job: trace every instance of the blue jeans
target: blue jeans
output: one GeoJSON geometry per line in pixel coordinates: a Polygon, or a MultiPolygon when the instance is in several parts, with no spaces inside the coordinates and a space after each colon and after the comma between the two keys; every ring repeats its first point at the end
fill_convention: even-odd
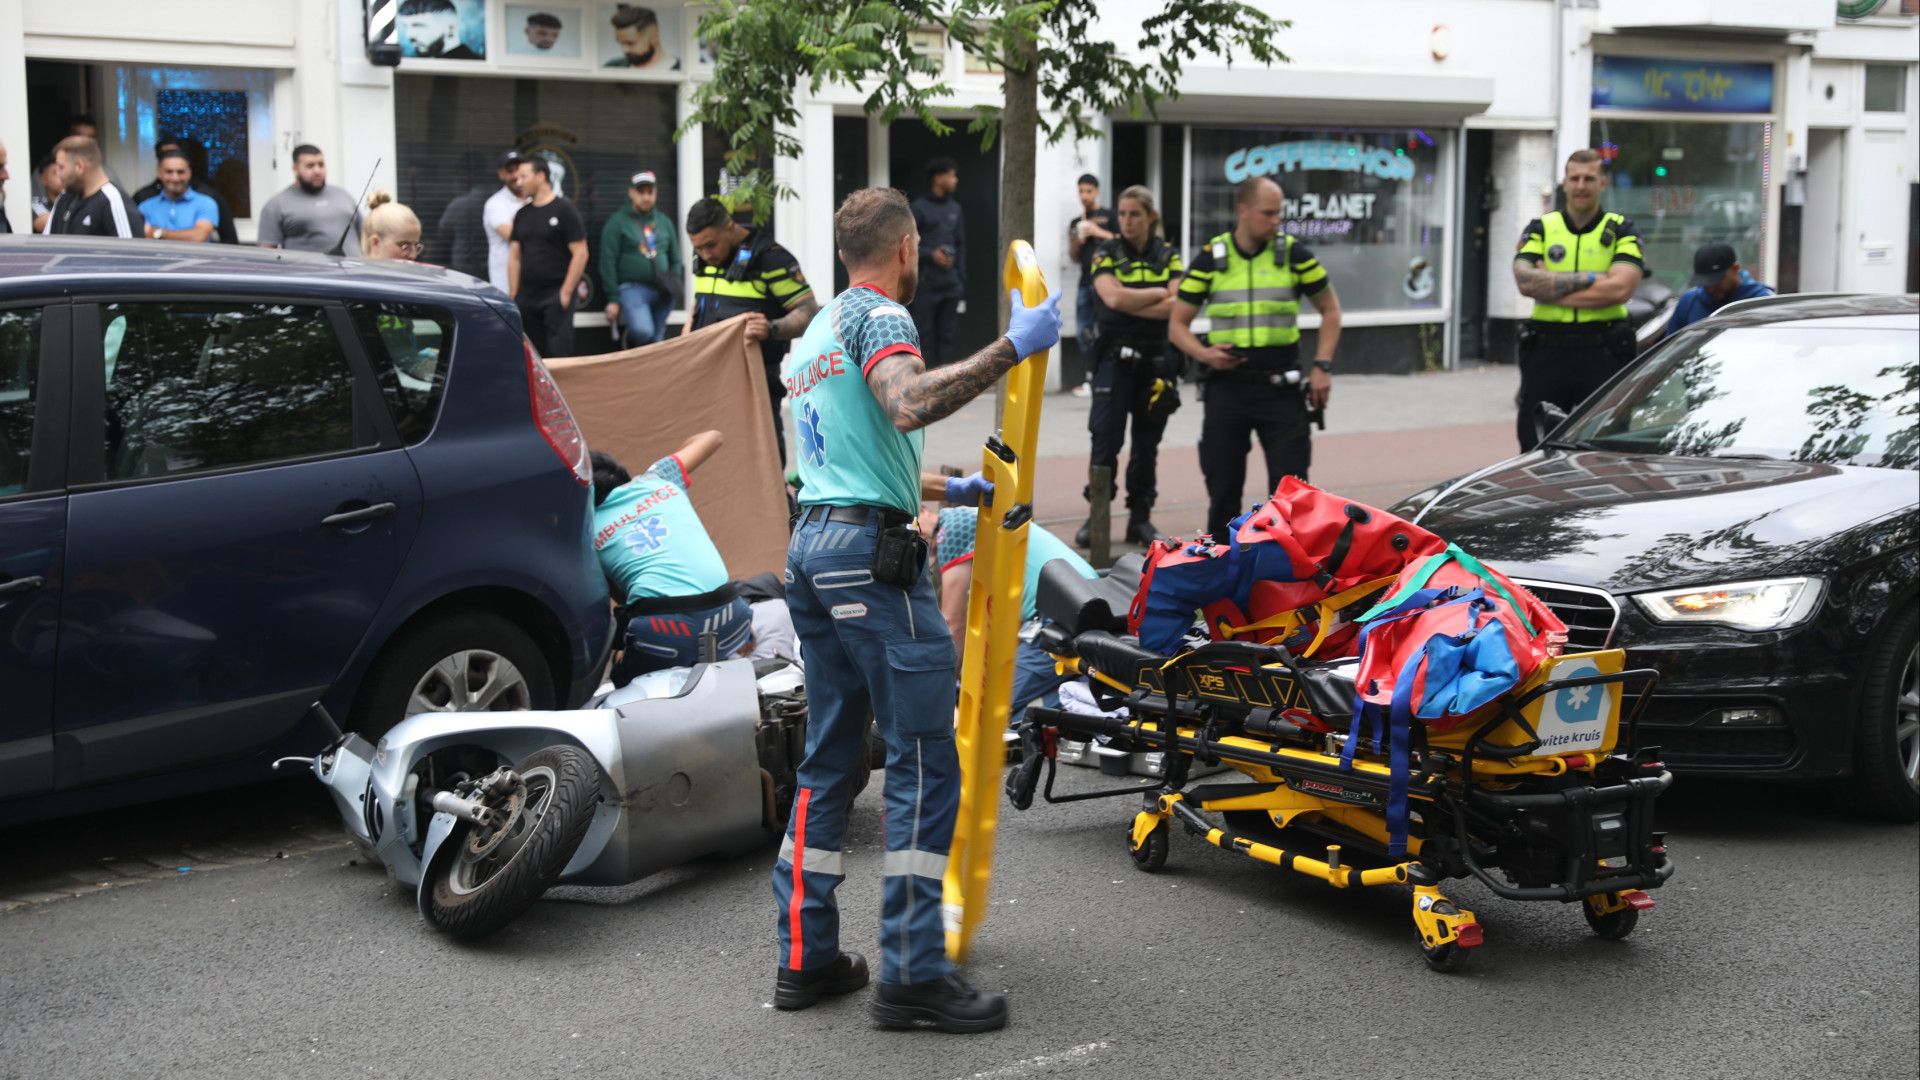
{"type": "Polygon", "coordinates": [[[630,348],[655,343],[664,339],[667,327],[667,319],[672,307],[672,297],[667,291],[651,284],[630,282],[619,285],[617,301],[621,309],[621,321],[624,325],[630,348]]]}
{"type": "Polygon", "coordinates": [[[716,660],[731,657],[746,644],[752,630],[751,608],[744,599],[736,598],[726,604],[696,610],[655,615],[634,614],[628,624],[622,657],[611,673],[614,682],[620,686],[641,674],[676,667],[687,667],[699,662],[701,639],[708,632],[716,637],[716,660]]]}
{"type": "Polygon", "coordinates": [[[943,879],[959,802],[960,770],[954,736],[956,652],[938,607],[929,573],[909,588],[880,584],[871,575],[879,522],[856,525],[825,521],[824,507],[805,507],[790,540],[786,571],[787,601],[805,661],[809,712],[806,745],[789,825],[771,876],[777,911],[778,964],[791,970],[814,970],[833,962],[839,952],[839,914],[833,893],[844,877],[842,852],[849,798],[857,772],[868,768],[865,734],[869,711],[886,746],[880,981],[893,984],[937,981],[950,971],[941,912],[943,879]]]}
{"type": "Polygon", "coordinates": [[[1028,705],[1036,703],[1050,707],[1058,707],[1057,689],[1073,677],[1057,674],[1054,658],[1033,643],[1023,641],[1018,646],[1015,657],[1015,670],[1009,726],[1017,725],[1028,705]]]}
{"type": "Polygon", "coordinates": [[[1103,309],[1090,279],[1083,276],[1076,295],[1077,342],[1090,372],[1093,364],[1093,352],[1097,336],[1097,326],[1100,313],[1103,309]]]}

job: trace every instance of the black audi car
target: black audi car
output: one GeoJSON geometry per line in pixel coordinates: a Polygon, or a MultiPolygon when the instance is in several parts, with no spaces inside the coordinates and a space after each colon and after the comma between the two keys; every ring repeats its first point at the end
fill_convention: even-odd
{"type": "Polygon", "coordinates": [[[1412,495],[1394,508],[1532,587],[1570,626],[1570,648],[1622,647],[1633,665],[1657,668],[1663,679],[1642,721],[1640,744],[1658,745],[1677,772],[1804,779],[1840,779],[1863,810],[1902,820],[1920,819],[1920,648],[1915,645],[1920,564],[1920,306],[1914,297],[1824,297],[1754,300],[1697,324],[1641,357],[1559,423],[1539,449],[1412,495]]]}

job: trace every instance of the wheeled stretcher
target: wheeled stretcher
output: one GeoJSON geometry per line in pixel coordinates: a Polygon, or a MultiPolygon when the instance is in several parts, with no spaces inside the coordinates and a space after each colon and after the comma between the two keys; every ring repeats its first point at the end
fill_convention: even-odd
{"type": "Polygon", "coordinates": [[[1551,657],[1521,685],[1444,732],[1414,725],[1405,789],[1407,832],[1403,854],[1393,855],[1387,812],[1394,785],[1388,756],[1359,746],[1344,765],[1355,662],[1305,662],[1277,646],[1215,641],[1167,657],[1144,649],[1124,634],[1126,603],[1138,586],[1137,566],[1123,562],[1108,578],[1088,582],[1060,563],[1045,568],[1039,583],[1038,610],[1052,623],[1043,642],[1063,671],[1088,674],[1103,708],[1125,716],[1091,716],[1034,706],[1016,724],[1022,762],[1007,774],[1006,790],[1015,809],[1029,809],[1038,788],[1048,803],[1143,795],[1139,786],[1056,795],[1055,757],[1058,740],[1100,738],[1121,750],[1164,753],[1165,778],[1148,790],[1126,836],[1134,866],[1151,873],[1165,864],[1174,824],[1214,845],[1342,888],[1410,885],[1413,917],[1428,966],[1453,971],[1483,942],[1482,925],[1441,891],[1444,881],[1471,876],[1503,899],[1578,903],[1595,934],[1624,939],[1674,868],[1653,818],[1655,801],[1672,781],[1652,750],[1631,751],[1633,724],[1657,676],[1652,670],[1625,670],[1619,649],[1551,657]],[[1244,776],[1239,782],[1188,785],[1194,763],[1224,763],[1244,776]]]}

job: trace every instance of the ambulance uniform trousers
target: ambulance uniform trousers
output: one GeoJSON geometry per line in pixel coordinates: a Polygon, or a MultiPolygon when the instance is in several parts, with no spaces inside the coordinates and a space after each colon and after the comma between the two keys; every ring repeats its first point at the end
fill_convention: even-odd
{"type": "Polygon", "coordinates": [[[1120,343],[1102,337],[1099,347],[1101,357],[1092,377],[1092,398],[1088,421],[1091,438],[1090,467],[1116,468],[1131,420],[1132,437],[1125,477],[1126,506],[1142,516],[1152,509],[1157,499],[1157,454],[1169,418],[1178,401],[1178,387],[1170,380],[1162,393],[1173,396],[1153,408],[1149,405],[1165,342],[1141,343],[1134,347],[1143,356],[1129,360],[1117,358],[1120,343]]]}
{"type": "Polygon", "coordinates": [[[842,851],[849,797],[858,771],[869,768],[865,732],[870,709],[886,750],[880,981],[887,983],[921,983],[940,979],[950,971],[942,914],[942,886],[958,807],[961,776],[954,736],[956,654],[927,573],[909,589],[874,582],[872,571],[879,515],[858,526],[825,520],[825,507],[803,507],[790,543],[786,573],[787,600],[806,661],[810,711],[804,759],[799,767],[795,800],[771,881],[778,912],[778,962],[784,969],[813,970],[833,962],[839,950],[839,915],[833,891],[844,878],[842,851]]]}
{"type": "Polygon", "coordinates": [[[1271,495],[1286,475],[1306,480],[1313,450],[1305,400],[1298,387],[1234,380],[1215,374],[1201,386],[1204,409],[1198,456],[1209,496],[1207,530],[1217,542],[1226,543],[1228,522],[1250,508],[1245,499],[1246,464],[1253,435],[1258,435],[1267,468],[1267,485],[1261,498],[1271,495]]]}

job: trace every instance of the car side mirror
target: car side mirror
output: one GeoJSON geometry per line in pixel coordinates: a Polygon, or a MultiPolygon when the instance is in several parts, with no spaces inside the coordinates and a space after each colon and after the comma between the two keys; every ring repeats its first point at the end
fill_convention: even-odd
{"type": "Polygon", "coordinates": [[[1533,419],[1537,442],[1543,441],[1567,420],[1568,414],[1556,404],[1546,401],[1540,401],[1535,403],[1533,419]]]}

